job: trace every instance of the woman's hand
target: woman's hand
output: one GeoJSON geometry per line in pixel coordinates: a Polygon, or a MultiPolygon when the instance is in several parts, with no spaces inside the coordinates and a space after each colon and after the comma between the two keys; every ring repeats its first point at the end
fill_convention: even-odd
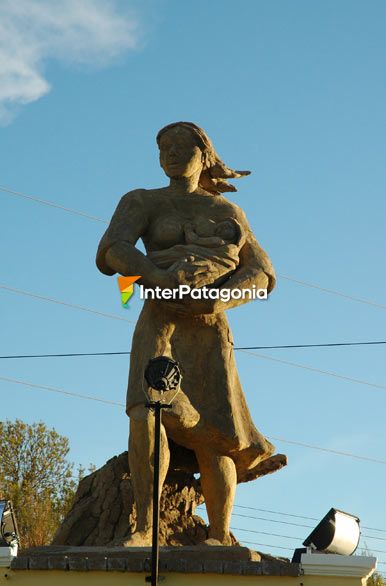
{"type": "Polygon", "coordinates": [[[147,282],[148,282],[147,287],[152,288],[160,287],[162,289],[171,289],[178,288],[179,282],[175,274],[165,270],[161,269],[155,268],[148,277],[147,282]]]}
{"type": "Polygon", "coordinates": [[[189,256],[181,260],[176,261],[167,271],[174,274],[179,284],[188,285],[195,288],[199,288],[212,282],[212,277],[210,274],[210,261],[207,259],[198,259],[193,256],[189,256]]]}

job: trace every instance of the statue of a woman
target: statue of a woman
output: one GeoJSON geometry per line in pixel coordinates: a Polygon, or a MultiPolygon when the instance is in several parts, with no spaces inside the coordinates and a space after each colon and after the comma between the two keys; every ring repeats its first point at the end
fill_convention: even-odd
{"type": "MultiPolygon", "coordinates": [[[[181,389],[173,403],[173,409],[164,411],[161,444],[161,487],[168,469],[171,452],[182,450],[186,465],[198,466],[210,525],[210,537],[225,545],[230,544],[229,524],[237,482],[249,481],[280,468],[287,462],[285,456],[273,456],[274,448],[257,430],[252,421],[238,377],[234,356],[232,335],[224,311],[248,301],[247,297],[225,301],[218,299],[146,300],[135,329],[132,346],[127,397],[127,413],[130,418],[129,461],[137,510],[137,529],[126,545],[151,545],[154,416],[145,407],[146,400],[143,391],[144,371],[149,359],[162,355],[170,356],[179,363],[183,375],[181,389]]],[[[226,180],[248,174],[231,170],[222,162],[205,132],[193,123],[179,122],[164,127],[157,135],[161,166],[171,182],[168,187],[150,190],[140,189],[132,191],[123,196],[99,245],[96,266],[106,275],[120,274],[126,276],[141,275],[140,283],[147,287],[175,288],[182,284],[197,288],[206,286],[226,289],[265,288],[270,292],[275,284],[274,271],[268,257],[257,242],[241,209],[220,194],[237,190],[226,180]],[[134,247],[140,237],[144,243],[146,255],[134,247]]]]}

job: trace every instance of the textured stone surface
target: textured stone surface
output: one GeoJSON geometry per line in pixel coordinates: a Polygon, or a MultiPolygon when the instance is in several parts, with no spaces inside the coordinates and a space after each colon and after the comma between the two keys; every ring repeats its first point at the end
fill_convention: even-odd
{"type": "MultiPolygon", "coordinates": [[[[233,546],[215,546],[211,547],[200,545],[196,546],[162,547],[160,551],[160,572],[250,575],[300,576],[300,564],[293,564],[286,560],[260,554],[245,547],[233,546]]],[[[113,571],[114,572],[150,572],[151,549],[143,547],[102,547],[46,546],[22,551],[18,557],[14,559],[11,566],[13,570],[113,571]]]]}
{"type": "MultiPolygon", "coordinates": [[[[121,545],[134,530],[136,519],[136,509],[130,479],[127,451],[108,461],[103,467],[85,478],[80,482],[72,508],[54,537],[53,545],[96,546],[121,545]]],[[[188,545],[203,542],[208,536],[208,529],[203,520],[194,514],[196,506],[203,502],[199,483],[192,474],[181,472],[170,472],[164,484],[161,499],[160,530],[160,545],[188,545]]]]}

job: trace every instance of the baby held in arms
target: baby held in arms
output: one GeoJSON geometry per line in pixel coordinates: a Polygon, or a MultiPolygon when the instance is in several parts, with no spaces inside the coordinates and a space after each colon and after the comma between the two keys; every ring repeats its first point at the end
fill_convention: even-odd
{"type": "Polygon", "coordinates": [[[227,244],[236,244],[240,239],[241,233],[239,224],[232,218],[220,222],[215,225],[213,236],[208,236],[202,237],[197,234],[195,226],[192,222],[189,222],[184,225],[185,240],[187,244],[193,244],[208,247],[216,247],[223,246],[227,244]]]}
{"type": "Polygon", "coordinates": [[[185,243],[176,245],[166,250],[149,252],[148,256],[158,267],[176,273],[180,283],[198,287],[207,286],[219,286],[235,271],[239,263],[239,252],[245,240],[239,223],[234,218],[228,218],[217,223],[213,222],[212,235],[201,236],[197,233],[196,225],[190,221],[183,225],[185,243]]]}

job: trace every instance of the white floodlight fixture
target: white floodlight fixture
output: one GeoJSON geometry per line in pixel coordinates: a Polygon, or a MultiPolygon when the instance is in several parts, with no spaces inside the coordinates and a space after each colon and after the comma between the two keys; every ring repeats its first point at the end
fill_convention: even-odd
{"type": "Polygon", "coordinates": [[[13,510],[11,501],[5,500],[0,500],[0,566],[8,566],[13,557],[17,556],[17,553],[19,542],[18,532],[16,520],[13,510]]]}
{"type": "Polygon", "coordinates": [[[329,553],[349,556],[353,554],[358,546],[360,535],[360,522],[359,518],[355,516],[331,507],[329,511],[310,534],[303,543],[306,549],[297,549],[294,554],[293,561],[300,561],[300,557],[302,553],[329,553]]]}

